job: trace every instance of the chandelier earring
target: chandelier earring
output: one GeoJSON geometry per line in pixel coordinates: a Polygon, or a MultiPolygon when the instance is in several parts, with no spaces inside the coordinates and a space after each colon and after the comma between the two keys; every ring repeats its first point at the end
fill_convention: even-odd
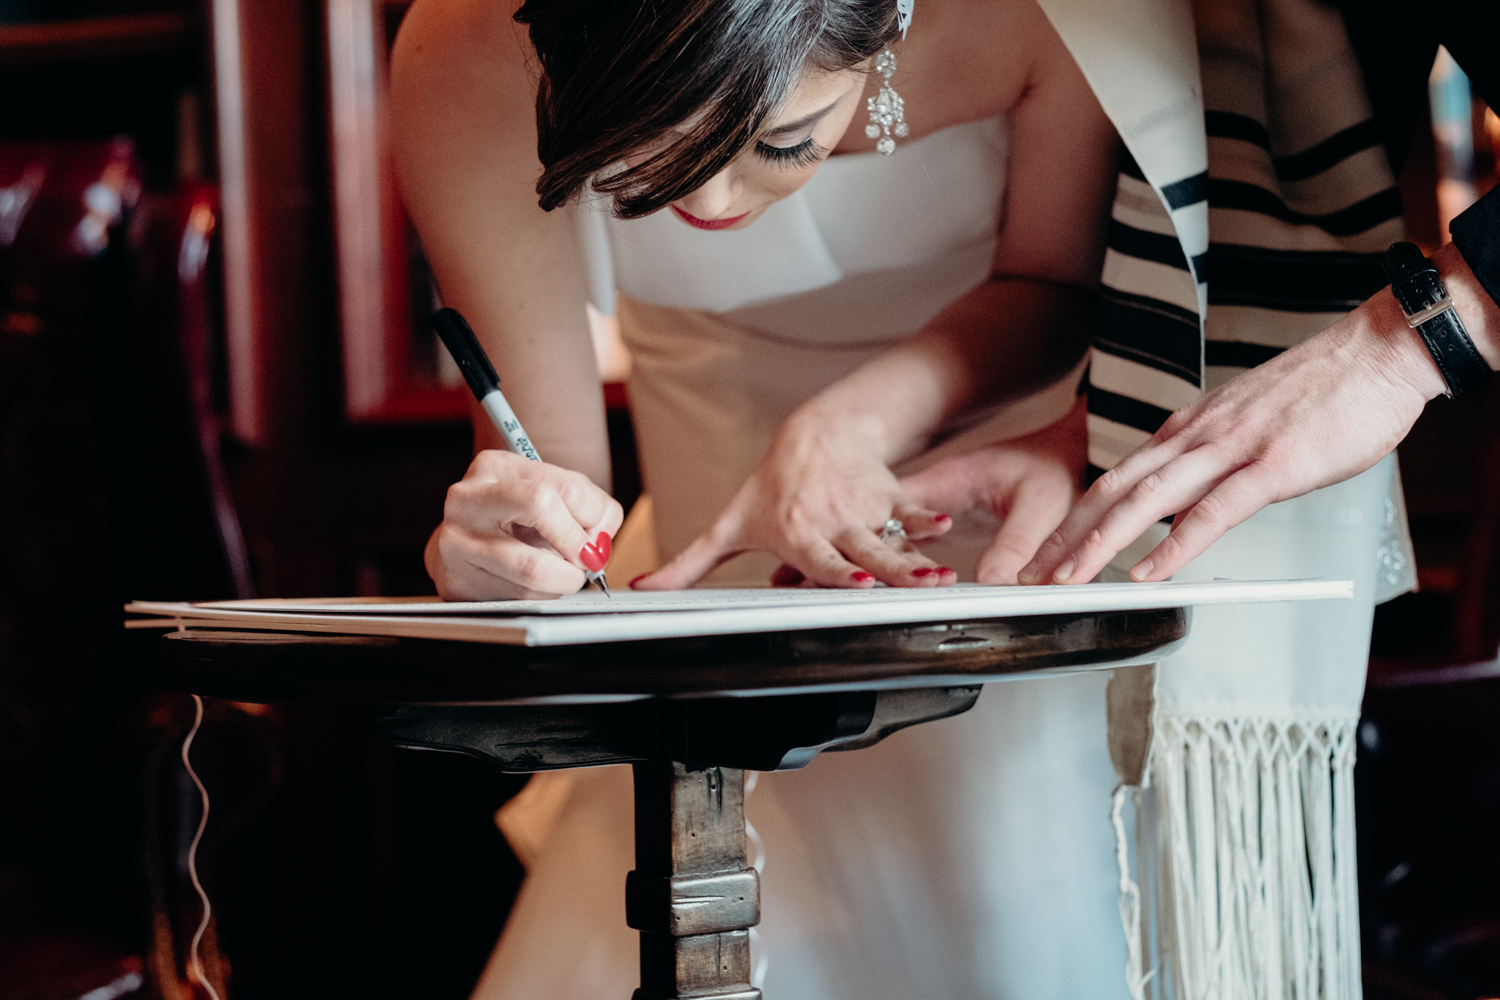
{"type": "Polygon", "coordinates": [[[896,57],[888,46],[876,58],[874,70],[884,79],[877,94],[868,98],[867,105],[870,121],[865,130],[867,137],[877,140],[876,151],[889,157],[895,150],[895,137],[906,138],[909,134],[909,128],[904,119],[904,101],[890,85],[890,80],[896,69],[896,57]]]}

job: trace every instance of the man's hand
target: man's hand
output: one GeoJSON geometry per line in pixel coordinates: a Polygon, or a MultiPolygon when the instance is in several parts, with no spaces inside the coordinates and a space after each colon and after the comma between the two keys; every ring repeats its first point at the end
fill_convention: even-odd
{"type": "Polygon", "coordinates": [[[1080,400],[1065,418],[1033,434],[942,461],[900,482],[910,500],[928,508],[952,510],[984,509],[1003,521],[997,535],[978,563],[976,577],[980,583],[1016,584],[1018,571],[1067,512],[1080,492],[1087,445],[1084,402],[1080,400]]]}
{"type": "Polygon", "coordinates": [[[1403,439],[1428,400],[1443,390],[1442,380],[1418,337],[1411,332],[1388,289],[1331,328],[1175,412],[1151,439],[1103,475],[1019,575],[1020,583],[1087,582],[1154,522],[1175,514],[1171,533],[1130,571],[1137,582],[1168,579],[1230,529],[1269,504],[1290,499],[1349,478],[1375,465],[1403,439]]]}

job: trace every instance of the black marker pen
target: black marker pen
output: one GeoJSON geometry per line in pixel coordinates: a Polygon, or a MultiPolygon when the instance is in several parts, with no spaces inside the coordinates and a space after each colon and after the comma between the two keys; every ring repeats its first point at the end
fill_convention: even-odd
{"type": "MultiPolygon", "coordinates": [[[[498,376],[473,330],[459,312],[450,308],[441,308],[433,315],[432,321],[437,333],[458,366],[474,395],[502,436],[511,452],[534,462],[542,461],[513,410],[501,391],[498,376]]],[[[602,569],[586,573],[586,580],[597,585],[608,596],[609,592],[602,569]]]]}

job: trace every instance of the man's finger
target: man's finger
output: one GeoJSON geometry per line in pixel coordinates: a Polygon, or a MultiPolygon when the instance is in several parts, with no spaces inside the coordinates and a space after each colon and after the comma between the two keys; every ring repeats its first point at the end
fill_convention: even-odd
{"type": "Polygon", "coordinates": [[[1232,528],[1279,498],[1265,481],[1263,467],[1251,465],[1230,476],[1207,494],[1180,517],[1166,538],[1131,570],[1131,578],[1143,582],[1163,581],[1183,568],[1232,528]]]}
{"type": "Polygon", "coordinates": [[[1072,484],[1064,480],[1056,483],[1022,483],[992,543],[982,556],[976,569],[976,578],[981,584],[1013,584],[1017,582],[1017,573],[1032,557],[1043,542],[1068,512],[1074,495],[1072,484]]]}
{"type": "Polygon", "coordinates": [[[1196,504],[1236,471],[1217,450],[1205,446],[1189,452],[1140,479],[1128,493],[1105,511],[1093,528],[1086,533],[1070,554],[1073,565],[1070,573],[1054,572],[1053,583],[1081,583],[1092,579],[1116,554],[1134,541],[1154,523],[1196,504]]]}
{"type": "MultiPolygon", "coordinates": [[[[1089,581],[1118,553],[1155,522],[1193,504],[1234,471],[1226,467],[1222,454],[1204,446],[1131,479],[1118,468],[1103,475],[1040,548],[1035,559],[1022,570],[1018,579],[1024,583],[1076,583],[1089,581]]],[[[1146,467],[1137,465],[1135,473],[1146,467]]]]}
{"type": "Polygon", "coordinates": [[[1052,583],[1060,568],[1073,569],[1062,565],[1074,557],[1077,547],[1111,508],[1125,497],[1145,477],[1158,471],[1176,456],[1178,449],[1171,446],[1173,442],[1156,443],[1150,440],[1100,477],[1085,493],[1053,534],[1041,545],[1033,559],[1018,573],[1018,581],[1024,585],[1052,583]]]}

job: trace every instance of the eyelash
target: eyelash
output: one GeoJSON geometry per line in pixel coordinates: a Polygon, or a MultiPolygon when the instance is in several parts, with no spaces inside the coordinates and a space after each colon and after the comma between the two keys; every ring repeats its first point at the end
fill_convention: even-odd
{"type": "Polygon", "coordinates": [[[764,159],[778,166],[788,169],[798,169],[813,165],[823,158],[827,152],[812,139],[809,138],[794,146],[788,147],[775,147],[762,142],[756,142],[756,153],[764,159]]]}

